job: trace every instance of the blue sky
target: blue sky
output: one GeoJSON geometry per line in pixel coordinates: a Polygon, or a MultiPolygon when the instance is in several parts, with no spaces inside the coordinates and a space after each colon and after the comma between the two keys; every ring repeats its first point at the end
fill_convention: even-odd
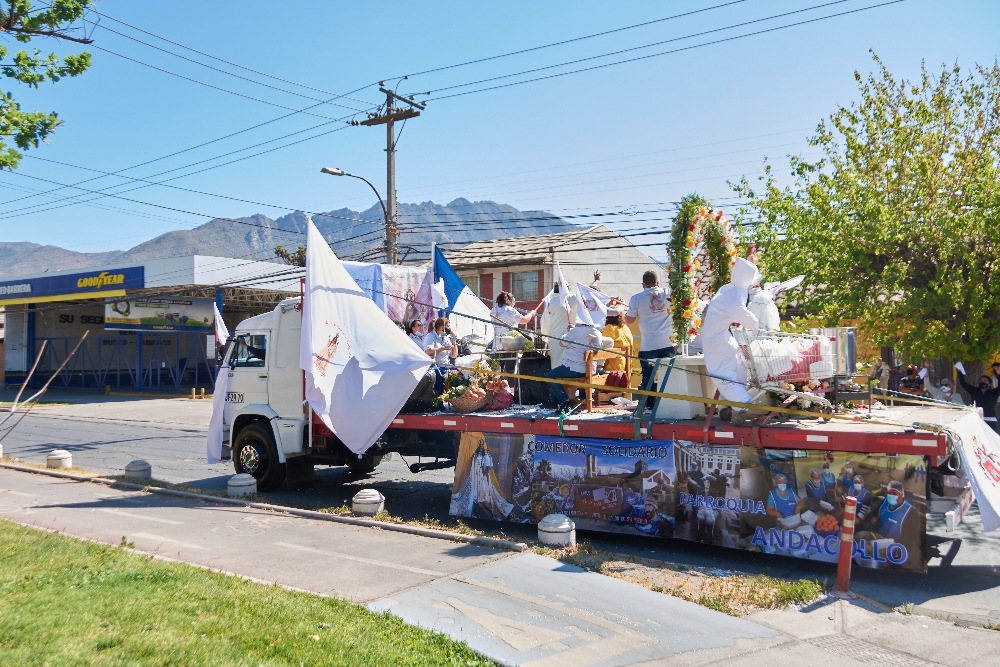
{"type": "MultiPolygon", "coordinates": [[[[47,143],[24,159],[17,174],[0,173],[0,240],[51,244],[87,252],[127,248],[163,232],[197,226],[216,216],[235,217],[261,213],[273,218],[293,210],[367,209],[375,200],[363,182],[320,175],[321,166],[336,166],[368,177],[384,193],[384,130],[329,122],[383,101],[374,82],[407,74],[528,48],[723,4],[726,0],[664,2],[354,3],[309,1],[287,5],[253,0],[155,3],[101,0],[96,9],[108,16],[233,63],[320,90],[299,87],[212,60],[101,17],[99,24],[199,61],[300,95],[288,94],[194,64],[98,27],[92,33],[98,47],[271,105],[207,87],[95,49],[88,74],[35,90],[3,84],[26,109],[56,110],[65,122],[47,143]],[[93,191],[106,188],[136,202],[107,197],[84,204],[56,200],[81,191],[30,194],[101,175],[46,159],[110,173],[181,151],[316,104],[315,100],[361,88],[339,107],[326,104],[224,140],[123,172],[134,179],[170,180],[171,185],[258,204],[149,185],[109,176],[80,185],[93,191]],[[306,141],[223,166],[216,165],[301,139],[306,141]],[[299,131],[286,139],[246,149],[299,131]]],[[[733,195],[725,181],[760,173],[766,155],[783,174],[789,153],[811,153],[805,140],[822,117],[857,98],[853,71],[870,72],[872,47],[897,77],[916,77],[923,59],[935,71],[942,63],[991,64],[997,57],[1000,2],[908,0],[900,3],[778,31],[582,73],[447,99],[434,97],[521,79],[433,93],[425,114],[407,123],[398,142],[397,187],[400,201],[446,203],[455,198],[485,199],[559,213],[588,212],[675,201],[693,189],[725,205],[733,195]]],[[[697,14],[569,44],[414,77],[398,83],[400,93],[423,92],[667,40],[824,4],[821,0],[748,0],[697,14]]],[[[885,0],[847,0],[827,7],[569,67],[548,69],[538,76],[687,46],[877,4],[885,0]]],[[[666,224],[649,215],[633,226],[666,224]]],[[[38,42],[40,47],[65,51],[65,45],[38,42]]]]}

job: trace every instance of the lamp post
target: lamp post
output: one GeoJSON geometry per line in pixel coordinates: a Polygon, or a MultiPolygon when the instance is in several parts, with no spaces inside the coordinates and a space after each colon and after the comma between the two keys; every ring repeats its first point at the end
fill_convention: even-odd
{"type": "Polygon", "coordinates": [[[325,167],[321,169],[321,173],[336,176],[346,176],[356,178],[363,181],[368,184],[376,195],[383,210],[386,229],[385,249],[386,263],[392,265],[397,263],[397,239],[398,231],[392,219],[390,217],[384,201],[373,184],[365,178],[361,176],[345,172],[342,169],[325,167]]]}

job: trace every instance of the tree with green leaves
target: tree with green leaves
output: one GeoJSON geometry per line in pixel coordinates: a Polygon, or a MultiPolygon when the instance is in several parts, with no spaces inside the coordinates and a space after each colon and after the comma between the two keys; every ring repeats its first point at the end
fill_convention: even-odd
{"type": "Polygon", "coordinates": [[[1000,349],[1000,66],[980,67],[964,74],[958,64],[933,74],[923,66],[918,81],[896,80],[877,56],[873,56],[876,67],[867,78],[855,72],[861,101],[839,108],[819,125],[809,144],[819,148],[823,156],[813,163],[801,157],[791,158],[792,186],[779,187],[769,167],[756,184],[745,179],[733,187],[748,202],[739,211],[753,238],[765,251],[760,262],[768,281],[806,274],[807,281],[787,299],[829,326],[853,319],[879,345],[892,344],[905,354],[932,357],[940,354],[959,359],[985,359],[1000,349]]]}
{"type": "MultiPolygon", "coordinates": [[[[16,42],[28,43],[41,38],[49,38],[79,44],[88,44],[92,42],[82,31],[81,21],[88,7],[93,4],[94,0],[52,0],[36,7],[28,0],[9,0],[0,3],[0,37],[12,37],[16,42]]],[[[10,92],[0,90],[0,168],[17,168],[24,151],[49,141],[49,136],[62,122],[55,112],[23,111],[10,92]],[[14,146],[7,144],[12,138],[14,146]]],[[[54,53],[44,54],[40,49],[20,50],[11,57],[7,44],[0,43],[0,71],[6,77],[35,88],[45,81],[56,82],[67,76],[74,77],[83,73],[92,65],[89,52],[59,56],[54,53]]]]}
{"type": "Polygon", "coordinates": [[[299,267],[304,267],[306,263],[306,247],[301,245],[295,251],[291,251],[285,248],[281,245],[277,245],[274,251],[276,256],[282,260],[286,264],[299,267]]]}

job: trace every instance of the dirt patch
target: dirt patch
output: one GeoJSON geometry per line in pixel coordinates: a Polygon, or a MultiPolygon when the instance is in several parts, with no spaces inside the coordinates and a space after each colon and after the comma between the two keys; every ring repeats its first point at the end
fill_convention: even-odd
{"type": "Polygon", "coordinates": [[[807,604],[829,591],[829,583],[803,579],[791,581],[772,577],[765,574],[753,575],[731,570],[690,566],[684,564],[637,557],[624,557],[619,553],[597,550],[586,541],[576,547],[557,550],[541,547],[534,547],[534,552],[592,571],[640,585],[654,591],[671,595],[735,616],[743,616],[762,609],[782,608],[791,604],[807,604]]]}

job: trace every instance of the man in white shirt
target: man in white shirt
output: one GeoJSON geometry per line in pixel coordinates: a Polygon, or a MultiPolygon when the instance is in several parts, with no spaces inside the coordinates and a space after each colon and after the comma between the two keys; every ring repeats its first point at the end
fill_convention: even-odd
{"type": "Polygon", "coordinates": [[[428,356],[433,357],[435,364],[433,368],[436,374],[435,388],[438,394],[442,393],[444,389],[444,377],[447,370],[442,366],[449,364],[449,359],[458,353],[456,340],[446,332],[447,319],[440,317],[435,320],[435,330],[424,337],[424,349],[428,356]]]}
{"type": "Polygon", "coordinates": [[[523,316],[514,308],[515,300],[512,294],[508,292],[501,292],[497,297],[495,305],[490,314],[494,324],[495,337],[494,342],[494,350],[499,350],[501,338],[515,328],[526,326],[532,319],[544,306],[544,300],[534,309],[523,316]]]}
{"type": "MultiPolygon", "coordinates": [[[[647,271],[642,276],[643,291],[631,297],[625,319],[626,323],[631,324],[638,320],[641,337],[640,349],[638,354],[642,371],[642,390],[646,388],[655,365],[649,360],[675,356],[674,343],[670,340],[673,334],[671,316],[668,310],[669,299],[667,291],[659,287],[657,274],[653,271],[647,271]]],[[[655,401],[655,397],[646,397],[646,407],[651,409],[655,401]]]]}
{"type": "MultiPolygon", "coordinates": [[[[562,364],[547,372],[545,377],[555,379],[561,378],[574,379],[583,378],[586,374],[585,355],[588,349],[607,349],[613,347],[614,341],[610,338],[602,336],[598,327],[592,323],[585,323],[578,317],[576,325],[557,343],[563,351],[562,358],[562,364]]],[[[551,383],[552,401],[556,403],[560,403],[570,400],[562,385],[551,383]]]]}

